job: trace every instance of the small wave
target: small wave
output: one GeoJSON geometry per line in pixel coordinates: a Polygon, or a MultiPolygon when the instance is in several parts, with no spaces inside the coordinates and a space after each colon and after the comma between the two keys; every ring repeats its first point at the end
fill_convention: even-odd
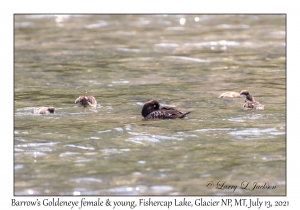
{"type": "Polygon", "coordinates": [[[195,130],[195,132],[199,132],[214,131],[224,131],[235,130],[237,129],[229,128],[213,128],[209,129],[205,129],[195,130]]]}
{"type": "Polygon", "coordinates": [[[126,80],[122,80],[120,81],[112,81],[112,83],[117,84],[126,84],[130,82],[126,80]]]}
{"type": "Polygon", "coordinates": [[[273,138],[273,135],[285,135],[285,132],[279,132],[275,129],[277,128],[269,128],[263,129],[256,128],[252,128],[248,129],[231,132],[227,133],[239,139],[249,140],[254,139],[261,138],[261,135],[265,134],[263,133],[270,134],[269,138],[273,138]]]}
{"type": "Polygon", "coordinates": [[[143,144],[141,141],[146,141],[155,142],[159,142],[160,140],[156,138],[148,136],[134,136],[136,137],[132,137],[125,141],[129,141],[131,142],[143,144]]]}
{"type": "Polygon", "coordinates": [[[142,102],[136,102],[137,105],[142,106],[145,104],[142,102]]]}
{"type": "Polygon", "coordinates": [[[93,182],[102,183],[102,180],[100,179],[88,177],[84,177],[82,178],[70,179],[70,181],[78,183],[87,182],[93,182]]]}
{"type": "Polygon", "coordinates": [[[160,44],[155,44],[155,46],[160,47],[178,47],[178,44],[168,43],[158,43],[160,44]]]}
{"type": "Polygon", "coordinates": [[[70,147],[82,149],[87,150],[94,150],[94,148],[92,147],[87,147],[78,145],[68,144],[69,145],[65,145],[65,147],[70,147]]]}
{"type": "Polygon", "coordinates": [[[166,185],[162,185],[160,186],[153,186],[149,189],[152,191],[157,192],[161,192],[159,193],[169,191],[173,190],[173,187],[171,186],[166,185]]]}
{"type": "Polygon", "coordinates": [[[198,47],[196,46],[200,47],[198,46],[202,47],[201,46],[205,47],[218,46],[237,46],[242,45],[239,42],[223,40],[219,40],[221,41],[212,41],[208,42],[192,43],[185,43],[185,46],[191,46],[198,47]]]}
{"type": "Polygon", "coordinates": [[[58,156],[60,157],[74,156],[73,155],[75,156],[81,154],[77,152],[63,152],[65,153],[62,153],[58,156]]]}
{"type": "Polygon", "coordinates": [[[206,62],[206,61],[201,59],[188,57],[182,56],[167,56],[167,58],[169,58],[183,60],[197,62],[206,62]]]}
{"type": "Polygon", "coordinates": [[[140,52],[140,50],[138,49],[134,49],[122,48],[118,48],[119,51],[132,52],[140,52]]]}
{"type": "Polygon", "coordinates": [[[16,22],[15,25],[16,28],[24,28],[34,25],[32,22],[16,22]]]}
{"type": "Polygon", "coordinates": [[[248,119],[254,120],[262,118],[264,116],[261,114],[256,114],[254,115],[248,115],[241,117],[232,118],[228,119],[229,121],[238,122],[243,122],[248,119]]]}
{"type": "Polygon", "coordinates": [[[185,28],[183,27],[167,27],[166,30],[174,31],[178,31],[185,30],[185,28]]]}
{"type": "Polygon", "coordinates": [[[105,130],[101,131],[97,131],[97,133],[104,133],[111,132],[111,130],[105,130]]]}
{"type": "Polygon", "coordinates": [[[102,138],[99,137],[94,136],[90,137],[90,139],[98,140],[102,138]]]}
{"type": "Polygon", "coordinates": [[[98,21],[97,23],[88,25],[87,24],[86,28],[91,29],[103,27],[109,25],[104,21],[98,21]]]}

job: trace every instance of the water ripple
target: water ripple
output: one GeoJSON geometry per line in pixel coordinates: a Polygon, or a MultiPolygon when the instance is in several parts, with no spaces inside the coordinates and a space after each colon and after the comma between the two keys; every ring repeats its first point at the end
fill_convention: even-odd
{"type": "Polygon", "coordinates": [[[182,56],[166,56],[166,58],[170,58],[175,59],[183,60],[197,62],[206,62],[206,61],[201,59],[188,57],[182,56]]]}
{"type": "Polygon", "coordinates": [[[75,156],[81,154],[77,152],[65,152],[63,153],[62,153],[58,156],[61,157],[65,157],[75,155],[75,156]]]}
{"type": "Polygon", "coordinates": [[[119,48],[116,50],[127,52],[140,52],[140,50],[139,49],[135,49],[123,48],[119,48]]]}
{"type": "Polygon", "coordinates": [[[113,84],[126,84],[130,82],[126,80],[121,80],[119,81],[112,81],[113,84]]]}
{"type": "Polygon", "coordinates": [[[134,136],[136,137],[132,137],[125,141],[131,141],[131,142],[143,144],[141,141],[146,141],[155,142],[159,142],[159,139],[147,136],[134,136]]]}
{"type": "Polygon", "coordinates": [[[254,120],[262,118],[264,115],[260,114],[255,114],[253,115],[248,115],[240,117],[233,118],[227,119],[230,121],[239,122],[243,122],[248,119],[254,120]]]}
{"type": "Polygon", "coordinates": [[[103,20],[99,21],[98,22],[94,24],[90,24],[85,27],[89,29],[100,28],[108,25],[106,21],[101,21],[103,20]]]}
{"type": "Polygon", "coordinates": [[[173,187],[165,185],[160,185],[162,186],[152,186],[150,189],[155,192],[160,192],[160,193],[173,190],[173,187]]]}
{"type": "Polygon", "coordinates": [[[79,146],[79,145],[68,144],[63,147],[70,147],[82,149],[87,150],[94,150],[94,148],[92,147],[79,146]]]}
{"type": "Polygon", "coordinates": [[[125,141],[130,141],[136,143],[143,144],[142,141],[156,142],[160,142],[162,140],[183,140],[183,138],[179,138],[174,136],[168,136],[154,135],[144,134],[142,135],[138,133],[130,132],[128,133],[136,136],[130,138],[125,141]]]}
{"type": "Polygon", "coordinates": [[[155,44],[155,46],[160,47],[178,47],[178,44],[170,43],[157,43],[159,44],[155,44]]]}
{"type": "Polygon", "coordinates": [[[224,131],[233,130],[237,130],[233,128],[211,128],[209,129],[204,129],[194,130],[195,132],[199,132],[214,131],[224,131]]]}
{"type": "Polygon", "coordinates": [[[112,131],[110,130],[105,130],[101,131],[97,131],[97,133],[107,133],[112,131]]]}
{"type": "Polygon", "coordinates": [[[16,29],[18,27],[23,28],[28,27],[34,25],[34,23],[30,22],[18,22],[20,23],[16,22],[15,25],[16,29]]]}
{"type": "Polygon", "coordinates": [[[102,183],[102,180],[100,179],[88,177],[84,177],[82,178],[70,179],[70,181],[78,183],[87,182],[93,182],[102,183]]]}
{"type": "Polygon", "coordinates": [[[112,193],[113,193],[124,195],[124,194],[135,195],[135,194],[145,192],[148,188],[148,187],[140,185],[139,185],[135,187],[133,186],[125,186],[113,188],[106,190],[104,190],[112,193]]]}
{"type": "Polygon", "coordinates": [[[260,136],[266,133],[267,134],[272,134],[268,137],[272,138],[272,135],[285,135],[285,132],[279,132],[275,129],[277,128],[268,128],[264,129],[254,128],[250,128],[248,129],[231,132],[227,133],[239,139],[244,139],[248,140],[260,138],[262,137],[260,136]]]}

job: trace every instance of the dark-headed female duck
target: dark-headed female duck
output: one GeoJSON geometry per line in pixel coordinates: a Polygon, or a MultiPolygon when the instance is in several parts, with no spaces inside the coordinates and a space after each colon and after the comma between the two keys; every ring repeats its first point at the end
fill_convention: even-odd
{"type": "Polygon", "coordinates": [[[144,105],[141,113],[145,120],[146,119],[169,119],[182,118],[191,112],[186,112],[184,113],[171,107],[160,107],[160,104],[155,100],[151,100],[147,102],[144,105]]]}

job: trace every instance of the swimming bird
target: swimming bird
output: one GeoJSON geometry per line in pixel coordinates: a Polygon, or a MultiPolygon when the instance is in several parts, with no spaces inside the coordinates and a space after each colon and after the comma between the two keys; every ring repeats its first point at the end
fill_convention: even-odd
{"type": "Polygon", "coordinates": [[[154,118],[163,119],[167,119],[182,118],[191,112],[188,112],[184,113],[171,107],[160,107],[160,104],[155,100],[151,100],[147,102],[144,105],[141,113],[145,120],[146,119],[156,119],[154,118]]]}
{"type": "Polygon", "coordinates": [[[54,113],[55,112],[55,108],[53,107],[40,107],[34,110],[34,114],[47,114],[54,113]]]}
{"type": "Polygon", "coordinates": [[[222,93],[218,98],[236,98],[240,97],[240,93],[236,92],[224,92],[226,93],[222,93]]]}
{"type": "Polygon", "coordinates": [[[89,105],[95,108],[97,107],[97,103],[96,99],[92,96],[79,96],[75,101],[76,105],[81,107],[82,105],[84,108],[87,107],[89,105]]]}
{"type": "Polygon", "coordinates": [[[264,105],[260,104],[259,102],[255,101],[254,97],[250,94],[248,90],[243,90],[240,92],[240,96],[246,96],[246,100],[244,105],[243,106],[244,109],[257,109],[262,110],[264,109],[264,105]]]}

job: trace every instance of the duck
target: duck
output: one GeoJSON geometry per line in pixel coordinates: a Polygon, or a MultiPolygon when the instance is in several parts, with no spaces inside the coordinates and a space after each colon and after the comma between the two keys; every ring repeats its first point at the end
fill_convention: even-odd
{"type": "Polygon", "coordinates": [[[90,96],[79,96],[75,101],[76,105],[77,103],[77,106],[81,107],[82,105],[85,109],[89,104],[92,107],[96,108],[97,106],[97,102],[95,98],[96,97],[90,96]]]}
{"type": "Polygon", "coordinates": [[[55,112],[55,108],[53,107],[40,107],[34,110],[34,114],[51,114],[55,112]]]}
{"type": "Polygon", "coordinates": [[[243,106],[244,109],[257,109],[262,110],[264,109],[264,105],[260,104],[259,102],[255,101],[254,97],[250,94],[248,90],[243,90],[240,92],[240,96],[246,96],[245,104],[243,106]]]}
{"type": "Polygon", "coordinates": [[[190,111],[185,113],[178,110],[174,108],[170,107],[160,107],[160,105],[158,101],[154,100],[150,100],[143,105],[142,111],[141,113],[145,120],[146,119],[168,119],[183,118],[189,114],[190,113],[191,113],[190,111]]]}
{"type": "Polygon", "coordinates": [[[235,92],[224,92],[226,93],[222,93],[218,98],[236,98],[241,97],[240,94],[241,93],[235,92]]]}

